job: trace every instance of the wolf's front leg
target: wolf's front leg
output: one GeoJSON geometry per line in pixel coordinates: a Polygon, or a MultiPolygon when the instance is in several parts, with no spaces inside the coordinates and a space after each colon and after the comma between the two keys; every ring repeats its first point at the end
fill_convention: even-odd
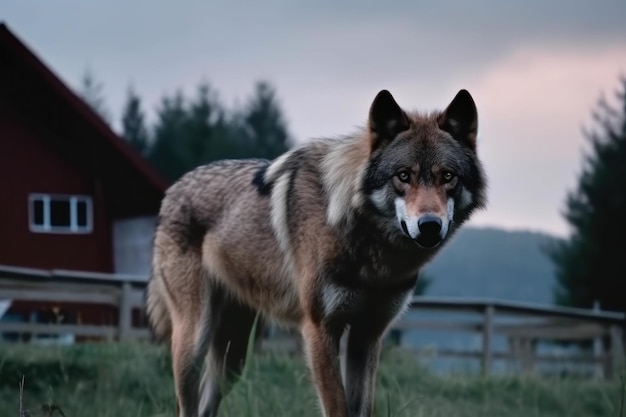
{"type": "Polygon", "coordinates": [[[381,335],[377,332],[373,333],[367,326],[358,326],[352,325],[349,332],[347,343],[345,373],[346,391],[349,414],[350,417],[370,417],[372,414],[377,369],[381,347],[381,335]]]}
{"type": "Polygon", "coordinates": [[[302,325],[302,332],[307,360],[325,417],[348,417],[345,393],[341,378],[339,362],[339,343],[342,331],[329,328],[321,323],[315,323],[309,320],[302,325]]]}

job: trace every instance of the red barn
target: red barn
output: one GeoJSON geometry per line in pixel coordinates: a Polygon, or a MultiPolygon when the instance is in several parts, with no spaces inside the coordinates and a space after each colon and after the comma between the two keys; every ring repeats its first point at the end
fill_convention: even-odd
{"type": "Polygon", "coordinates": [[[0,24],[0,180],[2,184],[0,211],[0,266],[33,268],[47,270],[57,269],[108,273],[145,274],[149,273],[152,232],[166,184],[126,142],[121,138],[80,98],[69,88],[22,42],[4,24],[0,24]]]}

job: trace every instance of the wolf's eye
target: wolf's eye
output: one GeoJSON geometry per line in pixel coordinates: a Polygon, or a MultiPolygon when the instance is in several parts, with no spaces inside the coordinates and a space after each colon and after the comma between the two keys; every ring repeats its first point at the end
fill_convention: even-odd
{"type": "Polygon", "coordinates": [[[406,171],[402,171],[397,174],[398,179],[402,182],[407,183],[408,183],[410,179],[410,176],[408,172],[406,171]]]}
{"type": "Polygon", "coordinates": [[[449,171],[445,171],[443,174],[443,179],[446,183],[451,181],[454,177],[454,175],[453,173],[449,171]]]}

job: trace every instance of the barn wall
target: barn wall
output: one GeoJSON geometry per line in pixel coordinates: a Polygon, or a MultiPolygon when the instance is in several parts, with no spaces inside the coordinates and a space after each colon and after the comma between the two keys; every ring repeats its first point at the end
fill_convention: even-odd
{"type": "Polygon", "coordinates": [[[0,182],[2,190],[0,209],[0,264],[47,269],[57,268],[79,270],[106,272],[113,272],[113,260],[111,238],[111,227],[96,179],[85,178],[78,170],[65,160],[49,145],[53,140],[46,135],[45,126],[37,126],[37,130],[28,128],[36,121],[30,121],[23,115],[14,114],[6,98],[0,97],[0,182]],[[90,234],[66,234],[36,233],[29,230],[29,218],[28,195],[33,192],[54,194],[87,195],[93,198],[94,229],[90,234]]]}

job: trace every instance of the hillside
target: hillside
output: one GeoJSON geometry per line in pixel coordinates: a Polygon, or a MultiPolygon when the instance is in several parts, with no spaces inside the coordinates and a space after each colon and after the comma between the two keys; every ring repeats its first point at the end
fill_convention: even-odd
{"type": "MultiPolygon", "coordinates": [[[[429,276],[430,282],[425,292],[425,296],[492,298],[513,301],[547,304],[553,304],[552,294],[555,281],[553,264],[541,248],[556,238],[545,234],[521,231],[508,231],[492,228],[468,228],[461,229],[453,239],[431,263],[424,269],[423,274],[429,276]]],[[[476,334],[422,329],[403,333],[403,345],[422,348],[437,347],[443,349],[466,350],[479,350],[482,344],[480,336],[476,334]]],[[[423,363],[434,371],[479,370],[479,360],[470,360],[466,361],[447,358],[435,358],[423,363]]],[[[473,315],[425,311],[414,311],[407,314],[411,318],[423,320],[437,320],[473,321],[481,318],[473,315]]],[[[492,341],[492,347],[499,352],[507,349],[507,342],[502,335],[495,335],[492,341]]],[[[493,372],[507,371],[506,363],[498,360],[493,362],[493,372]]]]}
{"type": "Polygon", "coordinates": [[[542,303],[552,303],[552,292],[555,282],[553,264],[542,250],[542,246],[556,238],[549,235],[534,232],[512,231],[490,228],[473,228],[467,227],[460,230],[436,258],[425,268],[423,273],[431,277],[431,284],[427,287],[426,295],[452,297],[483,297],[542,303]]]}

